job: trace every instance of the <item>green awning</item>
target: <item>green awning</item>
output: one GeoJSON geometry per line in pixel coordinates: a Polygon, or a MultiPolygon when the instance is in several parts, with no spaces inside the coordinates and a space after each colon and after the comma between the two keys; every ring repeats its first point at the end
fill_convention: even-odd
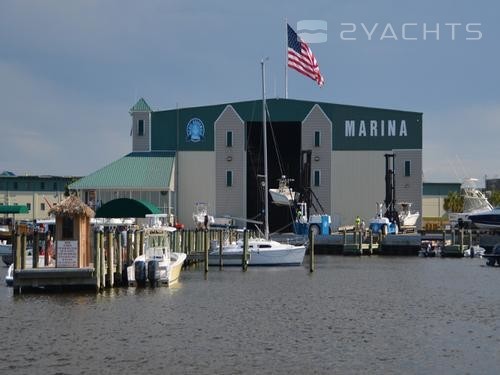
{"type": "Polygon", "coordinates": [[[27,206],[23,205],[0,205],[0,214],[25,214],[29,213],[27,206]]]}
{"type": "Polygon", "coordinates": [[[99,208],[96,212],[95,218],[144,218],[146,214],[158,214],[162,213],[159,208],[150,202],[146,201],[126,198],[119,198],[108,202],[99,208]]]}

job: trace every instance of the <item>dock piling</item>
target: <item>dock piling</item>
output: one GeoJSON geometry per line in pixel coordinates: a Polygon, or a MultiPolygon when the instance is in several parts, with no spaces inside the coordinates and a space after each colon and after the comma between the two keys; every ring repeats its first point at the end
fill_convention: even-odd
{"type": "Polygon", "coordinates": [[[248,231],[249,230],[245,229],[243,235],[243,250],[242,263],[242,267],[243,271],[247,271],[248,262],[247,259],[248,250],[249,240],[249,236],[248,231]]]}
{"type": "Polygon", "coordinates": [[[111,230],[110,229],[107,233],[107,242],[106,246],[107,252],[107,271],[109,283],[109,287],[113,287],[114,285],[114,274],[113,265],[114,261],[113,256],[113,234],[111,230]]]}
{"type": "Polygon", "coordinates": [[[20,238],[21,260],[21,269],[25,269],[26,267],[26,258],[27,242],[26,233],[22,233],[20,238]]]}
{"type": "Polygon", "coordinates": [[[100,238],[100,232],[96,231],[93,232],[94,238],[95,247],[94,262],[95,267],[96,283],[96,290],[100,292],[101,286],[101,250],[100,246],[101,242],[99,236],[100,238]]]}
{"type": "Polygon", "coordinates": [[[310,256],[310,271],[311,273],[314,272],[315,265],[314,262],[314,231],[309,231],[309,238],[310,256]]]}
{"type": "Polygon", "coordinates": [[[38,268],[39,254],[39,234],[38,230],[35,229],[33,235],[33,244],[32,263],[32,268],[38,268]]]}
{"type": "Polygon", "coordinates": [[[219,232],[219,269],[222,270],[223,268],[223,232],[221,229],[219,232]]]}

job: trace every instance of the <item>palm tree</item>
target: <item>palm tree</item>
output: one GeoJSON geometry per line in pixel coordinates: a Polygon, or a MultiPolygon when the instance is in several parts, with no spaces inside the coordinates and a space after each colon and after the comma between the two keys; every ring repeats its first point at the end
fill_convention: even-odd
{"type": "Polygon", "coordinates": [[[493,191],[489,200],[492,205],[492,206],[497,207],[495,206],[500,206],[500,190],[496,190],[494,191],[493,191]]]}
{"type": "Polygon", "coordinates": [[[457,192],[449,192],[447,196],[444,200],[444,202],[443,207],[445,211],[450,212],[463,212],[464,204],[464,197],[462,196],[457,192]]]}

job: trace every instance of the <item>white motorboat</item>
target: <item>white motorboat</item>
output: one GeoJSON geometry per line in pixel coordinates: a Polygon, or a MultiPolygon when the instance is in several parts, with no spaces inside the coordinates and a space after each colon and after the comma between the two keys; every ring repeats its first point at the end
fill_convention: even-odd
{"type": "MultiPolygon", "coordinates": [[[[298,266],[302,264],[305,253],[305,245],[300,245],[284,244],[276,241],[262,238],[249,238],[248,245],[247,266],[298,266]]],[[[234,243],[222,246],[222,260],[224,265],[233,266],[238,266],[242,265],[243,259],[243,240],[239,240],[234,243]]],[[[209,265],[215,266],[219,265],[220,253],[220,246],[213,246],[209,253],[209,265]]]]}
{"type": "Polygon", "coordinates": [[[171,252],[168,233],[175,231],[175,228],[160,228],[146,228],[144,253],[136,258],[131,266],[127,267],[127,274],[129,285],[138,286],[144,286],[148,280],[152,286],[161,285],[172,285],[178,281],[183,264],[187,254],[181,253],[171,252]]]}
{"type": "Polygon", "coordinates": [[[458,213],[454,212],[448,212],[448,216],[450,223],[454,226],[461,222],[468,224],[470,221],[469,215],[481,214],[489,212],[493,210],[493,207],[485,196],[477,187],[477,179],[473,178],[469,178],[464,180],[461,186],[461,192],[460,194],[463,198],[464,202],[463,211],[458,213]]]}
{"type": "Polygon", "coordinates": [[[270,195],[274,204],[282,206],[292,206],[295,198],[295,193],[289,186],[289,182],[293,181],[293,179],[288,178],[283,174],[278,181],[278,185],[279,184],[277,189],[269,189],[270,195]]]}
{"type": "Polygon", "coordinates": [[[412,227],[416,226],[417,221],[420,215],[418,211],[414,212],[411,212],[411,203],[407,202],[400,202],[401,209],[399,213],[400,226],[403,227],[412,227]]]}
{"type": "MultiPolygon", "coordinates": [[[[269,201],[267,192],[264,196],[264,238],[253,238],[249,239],[248,255],[249,253],[248,266],[297,266],[302,264],[305,253],[305,245],[297,245],[285,244],[275,241],[269,239],[269,201]]],[[[262,111],[263,119],[262,124],[263,128],[264,172],[263,191],[268,192],[268,172],[267,153],[266,112],[265,89],[265,69],[264,60],[261,62],[262,70],[262,86],[263,106],[262,111]]],[[[243,241],[240,240],[235,243],[229,244],[222,246],[222,258],[225,265],[241,265],[243,260],[243,241]]],[[[221,248],[213,247],[209,254],[209,265],[218,265],[221,248]]]]}
{"type": "Polygon", "coordinates": [[[213,216],[208,214],[208,204],[204,202],[195,202],[195,208],[193,214],[193,219],[196,229],[207,229],[215,221],[213,216]]]}
{"type": "Polygon", "coordinates": [[[468,218],[473,225],[478,228],[483,229],[500,229],[500,207],[497,207],[489,211],[480,212],[469,214],[468,218]]]}

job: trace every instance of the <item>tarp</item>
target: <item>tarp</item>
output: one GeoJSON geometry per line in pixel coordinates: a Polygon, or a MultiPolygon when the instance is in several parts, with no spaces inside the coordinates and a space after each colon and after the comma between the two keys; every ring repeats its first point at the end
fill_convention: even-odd
{"type": "Polygon", "coordinates": [[[29,213],[27,206],[23,205],[0,205],[0,214],[24,214],[29,213]]]}
{"type": "Polygon", "coordinates": [[[119,198],[108,202],[97,209],[95,217],[98,218],[144,218],[146,214],[158,214],[162,213],[159,208],[150,202],[142,200],[138,200],[126,198],[119,198]]]}

